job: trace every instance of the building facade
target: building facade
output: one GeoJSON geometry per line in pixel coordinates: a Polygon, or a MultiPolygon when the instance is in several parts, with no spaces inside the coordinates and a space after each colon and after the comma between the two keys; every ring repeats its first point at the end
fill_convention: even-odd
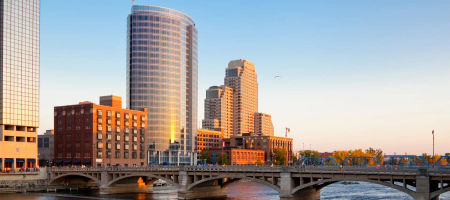
{"type": "Polygon", "coordinates": [[[250,149],[263,150],[265,153],[265,163],[273,163],[275,157],[274,150],[279,149],[283,150],[286,154],[286,164],[292,163],[293,147],[293,138],[289,138],[272,136],[261,135],[247,134],[243,134],[240,136],[233,136],[230,140],[230,144],[229,142],[230,147],[245,149],[250,149]]]}
{"type": "Polygon", "coordinates": [[[246,60],[236,60],[230,61],[226,70],[225,85],[233,89],[233,135],[238,135],[244,133],[254,133],[254,114],[258,112],[258,89],[257,76],[254,64],[246,60]]]}
{"type": "Polygon", "coordinates": [[[205,129],[214,130],[223,130],[223,138],[230,138],[233,133],[233,89],[229,87],[225,86],[211,86],[206,92],[206,96],[204,106],[204,114],[205,116],[201,126],[205,129]]]}
{"type": "Polygon", "coordinates": [[[187,165],[196,163],[196,144],[195,140],[197,129],[197,98],[198,94],[197,87],[198,82],[197,45],[197,30],[194,22],[188,15],[172,9],[153,6],[139,5],[134,5],[128,19],[127,58],[127,107],[133,109],[148,108],[149,156],[149,163],[160,164],[165,163],[187,165]]]}
{"type": "Polygon", "coordinates": [[[260,134],[270,136],[274,136],[274,129],[273,124],[271,119],[271,115],[263,113],[255,113],[254,117],[255,131],[256,134],[260,134]]]}
{"type": "Polygon", "coordinates": [[[205,150],[217,149],[223,147],[222,141],[223,137],[223,133],[221,131],[217,131],[204,129],[197,129],[197,149],[198,153],[200,153],[205,150]]]}
{"type": "Polygon", "coordinates": [[[265,153],[263,150],[241,149],[237,148],[228,148],[226,149],[221,149],[205,150],[204,152],[205,154],[206,152],[209,157],[210,162],[208,163],[217,164],[242,165],[253,165],[257,164],[264,165],[265,153]]]}
{"type": "Polygon", "coordinates": [[[75,105],[59,106],[54,108],[55,145],[54,150],[55,160],[55,164],[64,166],[71,165],[102,166],[142,166],[148,164],[147,159],[147,111],[145,107],[143,111],[123,109],[120,97],[112,96],[100,97],[100,101],[105,105],[100,105],[89,102],[82,102],[75,105]]]}
{"type": "Polygon", "coordinates": [[[11,170],[25,168],[32,168],[36,166],[38,155],[36,137],[37,139],[37,129],[39,125],[39,56],[40,4],[40,0],[2,0],[0,4],[0,14],[1,18],[0,29],[0,61],[0,148],[0,170],[11,170]]]}
{"type": "Polygon", "coordinates": [[[53,163],[54,157],[54,130],[48,130],[42,135],[38,135],[38,154],[39,162],[40,166],[49,166],[53,163]]]}

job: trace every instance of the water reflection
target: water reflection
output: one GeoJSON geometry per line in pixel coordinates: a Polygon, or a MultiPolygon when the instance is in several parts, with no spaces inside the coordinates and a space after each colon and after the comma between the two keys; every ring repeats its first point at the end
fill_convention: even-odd
{"type": "MultiPolygon", "coordinates": [[[[321,200],[388,200],[392,199],[399,200],[412,200],[412,198],[405,194],[390,188],[374,184],[360,182],[359,184],[347,185],[336,183],[326,187],[321,192],[321,200]]],[[[125,194],[103,195],[92,193],[72,193],[68,194],[54,193],[40,193],[18,194],[0,194],[0,200],[69,200],[97,199],[101,200],[105,199],[122,200],[129,200],[133,199],[144,200],[177,200],[177,193],[167,194],[125,194]]],[[[278,193],[269,187],[257,183],[249,182],[235,182],[228,186],[227,198],[217,198],[213,200],[278,200],[279,198],[278,193]]],[[[440,200],[450,200],[450,192],[447,193],[442,195],[441,196],[440,200]]],[[[203,199],[207,200],[211,199],[203,199]]]]}

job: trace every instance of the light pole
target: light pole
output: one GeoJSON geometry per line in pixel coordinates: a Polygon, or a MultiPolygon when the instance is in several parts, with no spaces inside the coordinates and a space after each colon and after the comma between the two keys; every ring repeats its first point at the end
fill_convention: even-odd
{"type": "Polygon", "coordinates": [[[434,161],[435,149],[435,139],[434,130],[432,130],[433,142],[433,148],[432,161],[434,165],[434,161]]]}

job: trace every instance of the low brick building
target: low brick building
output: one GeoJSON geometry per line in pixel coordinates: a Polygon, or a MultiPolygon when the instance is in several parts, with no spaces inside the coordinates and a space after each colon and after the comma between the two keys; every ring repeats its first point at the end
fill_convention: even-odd
{"type": "Polygon", "coordinates": [[[82,102],[75,105],[59,106],[54,108],[55,147],[54,148],[55,164],[64,166],[71,165],[102,166],[140,166],[148,164],[147,157],[147,138],[146,134],[147,122],[147,110],[139,111],[135,110],[123,109],[120,96],[108,96],[100,97],[100,105],[89,102],[82,102]]]}
{"type": "Polygon", "coordinates": [[[210,161],[209,163],[215,164],[219,164],[242,165],[247,165],[264,164],[265,154],[266,153],[262,150],[242,149],[234,148],[225,148],[227,149],[222,149],[206,150],[203,152],[208,154],[210,161]],[[228,163],[224,162],[222,162],[222,157],[225,153],[228,161],[228,163]]]}
{"type": "Polygon", "coordinates": [[[272,163],[274,160],[274,149],[280,149],[286,152],[286,164],[292,163],[293,147],[293,139],[284,137],[269,136],[260,134],[257,135],[253,134],[243,134],[238,136],[234,136],[230,138],[229,147],[234,147],[244,149],[264,150],[265,154],[265,163],[272,163]]]}
{"type": "Polygon", "coordinates": [[[218,131],[203,129],[197,129],[197,152],[200,153],[204,150],[217,149],[223,147],[222,143],[223,135],[222,131],[218,131]]]}

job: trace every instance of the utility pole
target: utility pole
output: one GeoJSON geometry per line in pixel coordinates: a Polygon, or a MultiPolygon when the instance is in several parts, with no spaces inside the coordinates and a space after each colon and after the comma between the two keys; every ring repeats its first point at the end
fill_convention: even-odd
{"type": "Polygon", "coordinates": [[[285,137],[287,138],[288,131],[290,134],[290,128],[288,128],[286,127],[285,137]]]}

